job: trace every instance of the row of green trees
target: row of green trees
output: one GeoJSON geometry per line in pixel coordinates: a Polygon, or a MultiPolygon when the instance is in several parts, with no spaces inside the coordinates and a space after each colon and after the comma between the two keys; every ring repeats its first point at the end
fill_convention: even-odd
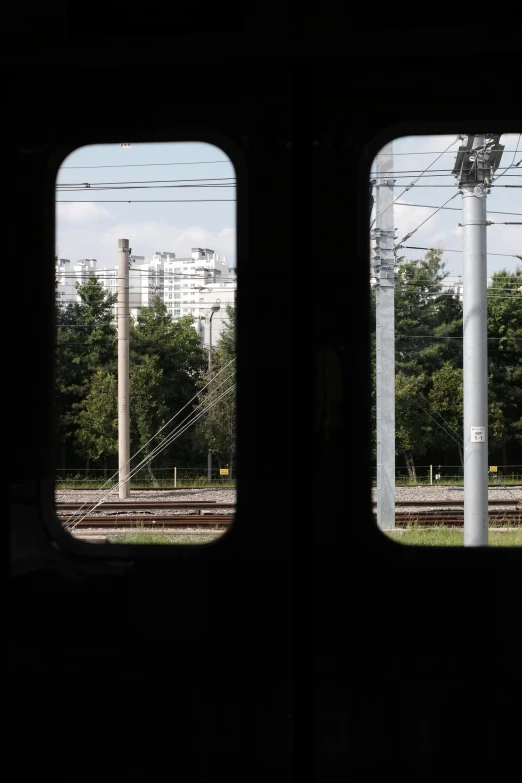
{"type": "MultiPolygon", "coordinates": [[[[235,381],[235,311],[230,308],[223,336],[213,352],[213,369],[208,371],[208,356],[202,347],[190,315],[173,322],[161,300],[157,295],[149,307],[143,308],[136,321],[130,322],[130,405],[131,455],[141,452],[131,463],[132,468],[162,442],[186,417],[193,418],[235,381]],[[225,376],[228,383],[214,390],[225,376]],[[218,374],[228,361],[228,370],[218,374]],[[180,410],[173,422],[167,423],[180,410]]],[[[117,333],[112,312],[117,296],[106,291],[94,276],[84,285],[76,285],[81,302],[56,307],[57,336],[56,351],[55,406],[60,468],[65,470],[94,469],[113,470],[117,464],[118,440],[117,383],[117,333]]],[[[146,470],[153,479],[155,469],[173,465],[195,468],[205,467],[208,448],[213,450],[218,467],[235,462],[235,388],[148,463],[146,470]]]]}
{"type": "MultiPolygon", "coordinates": [[[[447,274],[441,251],[427,251],[423,259],[406,261],[402,258],[397,260],[397,280],[395,292],[395,335],[396,453],[399,464],[403,462],[411,478],[416,479],[416,464],[463,465],[463,357],[462,348],[463,326],[462,304],[457,296],[448,296],[441,284],[447,274]]],[[[515,273],[504,270],[495,273],[489,286],[487,304],[489,439],[490,463],[517,464],[522,463],[522,297],[520,293],[522,282],[522,267],[517,267],[515,273]]],[[[376,457],[375,399],[375,294],[372,294],[373,424],[373,456],[376,457]]]]}
{"type": "MultiPolygon", "coordinates": [[[[178,466],[204,470],[208,449],[212,449],[216,465],[234,469],[236,460],[235,310],[227,308],[228,322],[214,351],[211,370],[190,315],[173,322],[159,297],[155,297],[150,307],[142,309],[138,319],[130,325],[130,381],[131,455],[142,449],[132,466],[164,440],[184,418],[208,410],[146,467],[152,478],[155,468],[178,466]],[[183,409],[170,425],[169,420],[183,409]]],[[[447,275],[441,251],[429,251],[423,259],[408,261],[398,259],[395,298],[396,392],[396,452],[399,465],[403,463],[413,479],[419,464],[462,465],[463,453],[462,302],[442,289],[442,282],[447,275]]],[[[62,469],[100,468],[113,470],[117,464],[118,439],[117,390],[117,337],[113,314],[115,295],[106,292],[95,277],[84,286],[76,285],[81,302],[57,307],[56,383],[55,394],[59,464],[62,469]]],[[[513,273],[503,269],[493,275],[487,301],[490,463],[521,464],[522,456],[522,266],[513,273]]],[[[372,293],[373,423],[373,454],[376,458],[375,407],[375,297],[372,293]]]]}

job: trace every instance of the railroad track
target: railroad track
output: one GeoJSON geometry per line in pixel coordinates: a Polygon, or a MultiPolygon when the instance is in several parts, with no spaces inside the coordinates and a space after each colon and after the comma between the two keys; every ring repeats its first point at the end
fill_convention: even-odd
{"type": "MultiPolygon", "coordinates": [[[[172,530],[176,529],[197,530],[227,528],[233,520],[233,514],[200,514],[171,516],[109,515],[88,516],[75,521],[71,519],[71,525],[76,529],[118,529],[133,530],[137,529],[156,530],[172,530]]],[[[396,527],[407,527],[412,525],[426,527],[464,527],[464,515],[452,512],[427,512],[419,514],[399,512],[395,518],[396,527]]],[[[511,510],[507,510],[503,512],[489,513],[489,520],[490,526],[518,527],[522,525],[522,513],[511,510]]]]}
{"type": "Polygon", "coordinates": [[[232,514],[199,515],[158,516],[119,516],[115,515],[107,516],[88,516],[75,521],[70,519],[70,526],[75,529],[96,528],[111,529],[109,528],[159,530],[163,528],[168,529],[178,528],[191,529],[225,528],[229,526],[233,518],[232,514]]]}
{"type": "MultiPolygon", "coordinates": [[[[219,503],[215,501],[170,501],[152,500],[150,501],[109,501],[101,503],[97,508],[101,510],[139,511],[141,512],[153,509],[176,510],[181,509],[236,509],[236,503],[219,503]]],[[[394,503],[396,507],[433,508],[463,507],[463,500],[428,501],[422,500],[398,500],[394,503]]],[[[58,515],[71,511],[88,511],[94,504],[89,501],[84,503],[78,502],[57,502],[55,505],[58,515]]],[[[494,499],[488,501],[488,507],[500,506],[507,508],[515,508],[522,507],[522,500],[500,500],[494,499]]],[[[377,503],[372,500],[372,504],[375,508],[377,503]]]]}
{"type": "Polygon", "coordinates": [[[236,503],[218,503],[214,501],[130,501],[111,501],[102,503],[95,510],[92,503],[67,502],[55,504],[58,518],[67,528],[147,528],[151,529],[170,528],[206,528],[219,526],[225,527],[230,523],[236,503]],[[170,514],[155,514],[154,511],[171,511],[176,513],[170,514]],[[222,512],[214,514],[218,509],[222,512]]]}
{"type": "MultiPolygon", "coordinates": [[[[455,500],[395,500],[395,507],[424,507],[422,508],[435,507],[441,508],[450,507],[459,507],[463,508],[463,500],[455,500]]],[[[505,500],[493,499],[488,499],[488,507],[496,506],[500,506],[512,508],[522,507],[522,500],[512,499],[505,500]]],[[[377,505],[376,501],[372,501],[373,506],[377,505]]]]}
{"type": "MultiPolygon", "coordinates": [[[[464,513],[457,513],[453,511],[444,512],[438,511],[425,511],[420,513],[414,512],[397,512],[395,516],[395,523],[396,527],[406,527],[414,524],[418,526],[429,527],[445,526],[452,527],[464,527],[464,513]]],[[[501,522],[504,526],[519,527],[522,523],[522,514],[520,510],[512,509],[508,509],[501,511],[489,511],[488,516],[490,526],[498,526],[501,522]]]]}
{"type": "MultiPolygon", "coordinates": [[[[109,529],[113,528],[158,530],[163,529],[188,529],[199,530],[213,528],[226,528],[231,524],[236,503],[219,503],[215,501],[112,501],[103,503],[96,509],[97,513],[90,511],[89,505],[76,502],[56,503],[57,517],[68,527],[76,529],[109,529]],[[171,511],[176,513],[154,513],[154,511],[171,511]]],[[[462,527],[464,523],[463,501],[399,501],[395,505],[423,509],[422,511],[396,511],[396,527],[404,527],[414,524],[420,526],[439,526],[462,527]],[[444,511],[448,506],[454,510],[444,511]]],[[[488,506],[503,506],[503,510],[494,508],[489,511],[490,524],[517,526],[522,524],[522,511],[516,508],[517,500],[509,501],[490,501],[488,506]]]]}
{"type": "MultiPolygon", "coordinates": [[[[119,510],[132,511],[146,511],[152,509],[163,509],[167,510],[188,509],[204,509],[208,508],[217,509],[236,509],[236,503],[219,503],[215,501],[146,501],[110,501],[104,502],[97,506],[97,509],[119,510]]],[[[69,511],[87,511],[97,503],[91,501],[83,502],[57,502],[55,506],[58,513],[65,513],[69,511]]]]}

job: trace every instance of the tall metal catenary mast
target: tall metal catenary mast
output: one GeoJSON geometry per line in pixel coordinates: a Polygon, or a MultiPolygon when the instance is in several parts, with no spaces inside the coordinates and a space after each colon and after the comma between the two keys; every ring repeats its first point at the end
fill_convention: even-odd
{"type": "Polygon", "coordinates": [[[130,495],[130,421],[129,398],[129,271],[131,250],[128,239],[118,239],[118,305],[117,309],[118,339],[118,450],[119,472],[119,499],[127,499],[130,495]]]}
{"type": "Polygon", "coordinates": [[[375,228],[370,236],[375,239],[374,260],[374,272],[376,279],[376,405],[377,427],[377,522],[380,529],[391,529],[395,527],[395,359],[394,304],[395,271],[394,264],[394,225],[393,194],[394,190],[393,169],[393,143],[389,142],[377,156],[376,171],[375,228]]]}
{"type": "Polygon", "coordinates": [[[501,134],[483,134],[468,134],[467,143],[459,148],[453,173],[457,178],[462,198],[463,257],[463,362],[464,408],[464,546],[488,546],[488,403],[487,380],[487,218],[487,198],[493,174],[499,164],[503,148],[498,142],[501,134]]]}

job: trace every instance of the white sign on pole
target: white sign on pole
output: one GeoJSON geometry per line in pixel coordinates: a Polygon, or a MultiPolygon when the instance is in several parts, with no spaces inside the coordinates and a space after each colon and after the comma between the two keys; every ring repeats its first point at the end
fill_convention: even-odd
{"type": "Polygon", "coordinates": [[[471,442],[485,442],[485,426],[472,426],[471,429],[471,439],[470,437],[471,442]]]}

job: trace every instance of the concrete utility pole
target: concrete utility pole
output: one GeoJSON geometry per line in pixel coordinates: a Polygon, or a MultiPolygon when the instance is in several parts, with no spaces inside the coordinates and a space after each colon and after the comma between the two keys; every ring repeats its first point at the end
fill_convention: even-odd
{"type": "Polygon", "coordinates": [[[129,399],[129,267],[131,250],[128,239],[118,239],[118,390],[118,448],[119,470],[119,499],[127,499],[130,495],[130,422],[129,399]]]}
{"type": "Polygon", "coordinates": [[[453,174],[457,177],[462,199],[463,254],[463,340],[464,430],[464,546],[488,546],[488,401],[487,378],[487,218],[487,195],[491,184],[493,172],[498,166],[502,152],[498,144],[500,134],[476,134],[467,136],[467,143],[459,148],[453,174]]]}
{"type": "MultiPolygon", "coordinates": [[[[214,313],[220,310],[220,305],[214,305],[211,309],[211,313],[209,321],[209,349],[208,368],[210,372],[211,366],[212,337],[212,320],[214,313]]],[[[210,449],[208,450],[207,469],[207,481],[211,483],[212,477],[212,453],[210,449]]]]}
{"type": "Polygon", "coordinates": [[[376,405],[377,427],[377,522],[380,529],[391,529],[395,527],[395,346],[394,323],[394,296],[395,276],[393,248],[394,244],[394,219],[393,143],[389,142],[377,157],[376,170],[375,228],[370,236],[375,239],[374,260],[374,269],[377,280],[376,289],[376,405]]]}

